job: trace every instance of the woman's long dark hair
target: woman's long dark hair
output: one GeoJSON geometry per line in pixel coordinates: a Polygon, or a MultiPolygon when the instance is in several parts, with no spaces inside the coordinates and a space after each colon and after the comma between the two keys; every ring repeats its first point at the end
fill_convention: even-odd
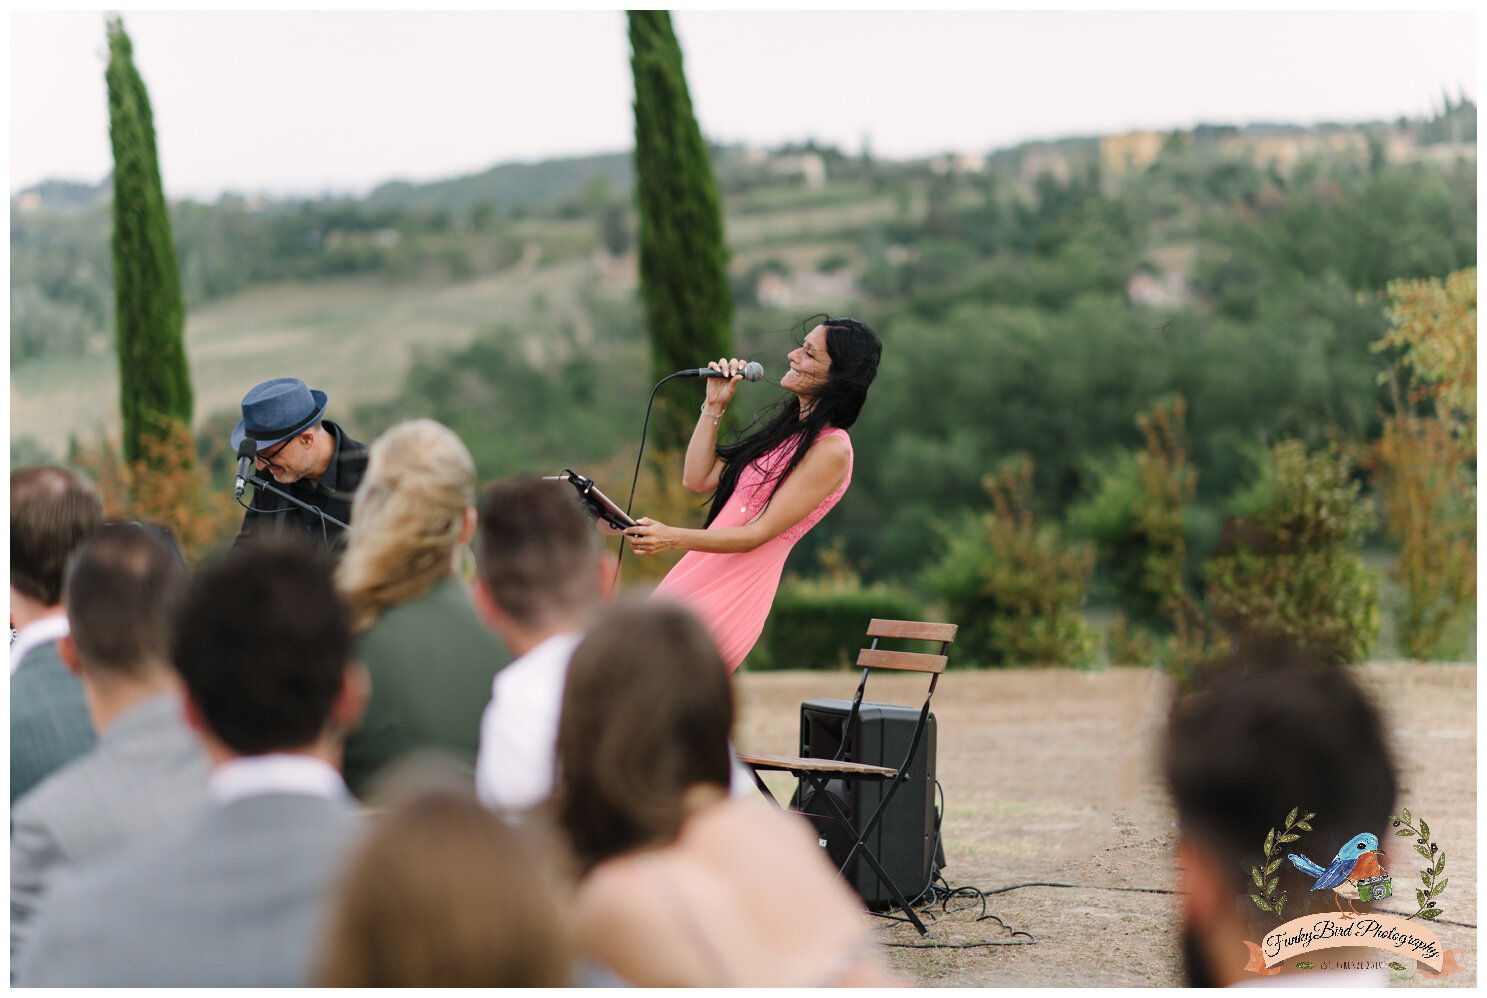
{"type": "Polygon", "coordinates": [[[857,319],[822,316],[807,320],[806,331],[813,329],[817,318],[826,329],[826,345],[829,361],[826,381],[811,393],[814,404],[803,420],[800,415],[801,399],[792,392],[764,410],[754,424],[758,428],[731,444],[717,447],[716,453],[725,461],[706,521],[709,526],[731,498],[743,468],[793,439],[797,442],[788,462],[773,478],[771,494],[795,468],[821,432],[829,426],[848,430],[858,417],[878,367],[882,350],[881,340],[869,326],[857,319]]]}
{"type": "Polygon", "coordinates": [[[622,600],[601,615],[572,654],[565,688],[556,743],[556,780],[549,808],[565,834],[581,873],[614,856],[640,847],[669,844],[676,838],[687,815],[682,802],[689,788],[701,783],[727,790],[731,777],[728,741],[735,716],[731,680],[705,627],[684,607],[660,601],[622,600]]]}

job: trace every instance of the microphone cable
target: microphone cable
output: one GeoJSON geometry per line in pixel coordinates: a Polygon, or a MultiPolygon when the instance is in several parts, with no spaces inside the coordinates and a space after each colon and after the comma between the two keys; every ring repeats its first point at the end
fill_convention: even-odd
{"type": "MultiPolygon", "coordinates": [[[[275,509],[262,509],[244,501],[239,495],[234,497],[238,505],[248,511],[264,515],[288,513],[294,507],[287,505],[275,509]]],[[[319,508],[306,503],[300,508],[306,508],[312,510],[318,515],[322,536],[322,543],[330,550],[327,520],[335,520],[319,508]]],[[[267,488],[267,483],[255,476],[246,479],[246,483],[254,486],[254,502],[257,499],[261,488],[267,488]]],[[[336,521],[344,529],[349,531],[350,526],[336,521]]]]}
{"type": "MultiPolygon", "coordinates": [[[[653,388],[647,405],[632,483],[625,509],[626,515],[634,519],[632,511],[633,501],[638,481],[638,476],[647,436],[648,423],[656,393],[663,384],[676,378],[686,376],[682,371],[667,376],[657,382],[653,388]]],[[[616,565],[615,583],[618,587],[622,562],[628,535],[622,533],[616,565]]]]}
{"type": "MultiPolygon", "coordinates": [[[[638,480],[639,470],[647,437],[648,423],[656,393],[663,384],[680,377],[706,377],[705,369],[691,369],[673,373],[661,379],[653,388],[648,400],[631,488],[624,512],[633,519],[632,507],[638,480]]],[[[616,587],[619,581],[620,569],[626,547],[627,535],[622,534],[616,565],[616,587]]],[[[739,376],[750,381],[762,380],[762,366],[757,362],[751,361],[745,364],[745,370],[753,366],[757,372],[752,378],[740,371],[739,376]]]]}

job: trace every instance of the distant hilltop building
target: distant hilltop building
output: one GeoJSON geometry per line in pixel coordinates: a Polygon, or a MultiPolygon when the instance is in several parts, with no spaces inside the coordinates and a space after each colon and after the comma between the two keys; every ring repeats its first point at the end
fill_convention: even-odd
{"type": "MultiPolygon", "coordinates": [[[[1248,155],[1257,166],[1289,170],[1303,160],[1322,156],[1368,154],[1370,136],[1380,141],[1387,162],[1400,163],[1425,161],[1450,162],[1459,157],[1476,159],[1475,143],[1467,142],[1420,145],[1411,130],[1392,127],[1388,129],[1338,128],[1298,129],[1269,133],[1255,129],[1192,140],[1211,143],[1226,155],[1238,157],[1248,155]]],[[[1158,158],[1171,133],[1153,132],[1133,132],[1122,135],[1102,137],[1098,142],[1102,176],[1111,179],[1143,171],[1158,158]]],[[[1025,154],[1023,174],[1031,180],[1025,154]]]]}
{"type": "Polygon", "coordinates": [[[1192,298],[1185,276],[1181,271],[1169,270],[1154,273],[1147,270],[1137,270],[1128,280],[1126,289],[1127,297],[1133,304],[1155,308],[1173,308],[1191,304],[1192,298]]]}
{"type": "Polygon", "coordinates": [[[808,188],[812,190],[824,189],[827,177],[825,162],[820,154],[813,152],[797,154],[773,156],[766,150],[756,147],[748,150],[745,154],[745,162],[750,165],[763,165],[769,174],[776,176],[799,176],[803,178],[808,188]]]}
{"type": "Polygon", "coordinates": [[[987,163],[987,156],[978,154],[963,154],[947,154],[935,157],[930,161],[929,166],[932,173],[939,175],[978,173],[985,170],[987,163]]]}
{"type": "Polygon", "coordinates": [[[1043,174],[1050,174],[1060,183],[1067,183],[1071,175],[1070,163],[1067,156],[1059,149],[1050,145],[1035,145],[1024,148],[1021,152],[1020,163],[1020,172],[1023,180],[1029,182],[1034,181],[1043,174]]]}
{"type": "Polygon", "coordinates": [[[1153,308],[1178,308],[1193,304],[1195,298],[1186,276],[1195,267],[1197,256],[1197,245],[1190,242],[1178,242],[1153,247],[1143,263],[1128,279],[1126,287],[1127,298],[1134,304],[1153,308]]]}
{"type": "Polygon", "coordinates": [[[1158,158],[1167,136],[1156,132],[1133,132],[1125,135],[1101,137],[1100,142],[1100,162],[1102,175],[1109,177],[1142,171],[1158,158]]]}
{"type": "Polygon", "coordinates": [[[778,177],[798,176],[803,178],[808,188],[815,190],[823,189],[827,179],[825,159],[815,151],[775,153],[761,146],[751,146],[742,150],[740,158],[746,167],[762,167],[767,174],[778,177]]]}
{"type": "Polygon", "coordinates": [[[812,272],[795,272],[788,275],[770,271],[759,274],[755,295],[761,305],[776,308],[794,308],[804,303],[848,301],[857,291],[853,276],[845,271],[829,275],[812,272]]]}
{"type": "Polygon", "coordinates": [[[1263,166],[1273,165],[1283,170],[1294,167],[1302,159],[1349,153],[1365,154],[1368,147],[1366,134],[1357,131],[1320,133],[1312,132],[1295,135],[1224,136],[1218,140],[1219,147],[1226,153],[1237,155],[1252,151],[1256,164],[1263,166]]]}

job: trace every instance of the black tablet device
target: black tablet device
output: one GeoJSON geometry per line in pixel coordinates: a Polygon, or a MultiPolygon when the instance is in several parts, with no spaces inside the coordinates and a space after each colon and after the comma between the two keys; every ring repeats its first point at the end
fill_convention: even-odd
{"type": "Polygon", "coordinates": [[[586,510],[596,517],[604,520],[613,527],[620,530],[637,525],[636,521],[598,489],[591,480],[570,469],[564,469],[562,474],[555,476],[546,476],[543,480],[566,481],[573,485],[577,491],[579,500],[586,510]]]}

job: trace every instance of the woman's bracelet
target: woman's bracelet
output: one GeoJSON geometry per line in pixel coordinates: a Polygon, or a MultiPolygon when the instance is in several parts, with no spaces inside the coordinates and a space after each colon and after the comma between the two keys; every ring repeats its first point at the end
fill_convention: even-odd
{"type": "Polygon", "coordinates": [[[723,409],[716,413],[710,412],[707,407],[707,403],[703,402],[700,411],[702,415],[709,416],[714,419],[715,426],[719,424],[721,417],[726,410],[726,404],[723,409]]]}

